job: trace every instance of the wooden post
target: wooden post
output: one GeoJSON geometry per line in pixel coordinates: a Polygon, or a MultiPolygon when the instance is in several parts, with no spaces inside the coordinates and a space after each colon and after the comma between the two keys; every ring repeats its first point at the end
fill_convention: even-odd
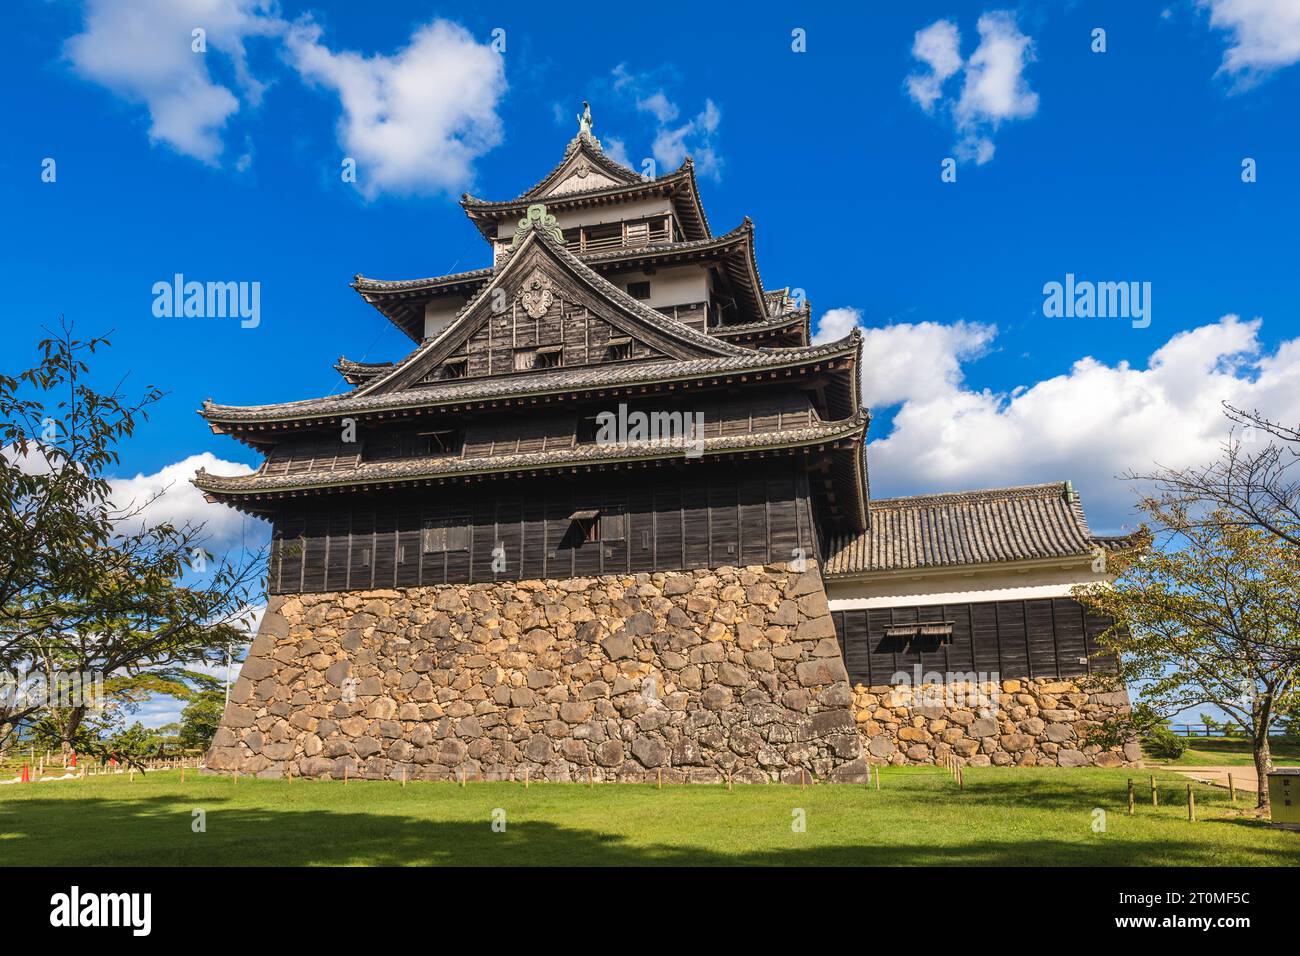
{"type": "Polygon", "coordinates": [[[1158,795],[1154,775],[1150,776],[1151,799],[1153,808],[1154,807],[1158,806],[1158,795]]]}
{"type": "Polygon", "coordinates": [[[731,774],[728,770],[726,777],[726,786],[728,791],[731,792],[732,790],[732,781],[731,774]]]}
{"type": "Polygon", "coordinates": [[[1195,822],[1195,801],[1193,788],[1191,782],[1187,786],[1188,808],[1188,816],[1189,822],[1195,822]]]}
{"type": "Polygon", "coordinates": [[[349,765],[345,763],[344,770],[344,782],[345,786],[349,783],[349,765]]]}
{"type": "Polygon", "coordinates": [[[402,786],[404,789],[407,783],[408,769],[404,764],[402,771],[402,786]]]}
{"type": "Polygon", "coordinates": [[[875,768],[875,785],[878,792],[881,788],[881,781],[880,768],[878,764],[875,768]]]}
{"type": "Polygon", "coordinates": [[[526,790],[529,786],[529,778],[530,768],[526,766],[524,769],[524,784],[526,790]]]}
{"type": "Polygon", "coordinates": [[[1227,777],[1228,787],[1230,794],[1230,799],[1233,803],[1236,800],[1234,783],[1232,774],[1228,772],[1227,777]]]}
{"type": "Polygon", "coordinates": [[[662,789],[663,776],[663,772],[661,766],[657,771],[657,789],[662,789]]]}
{"type": "Polygon", "coordinates": [[[1128,801],[1128,815],[1134,815],[1135,809],[1135,788],[1133,778],[1128,778],[1128,791],[1127,795],[1128,801]]]}
{"type": "Polygon", "coordinates": [[[134,767],[131,767],[129,771],[129,782],[134,783],[134,767]]]}
{"type": "Polygon", "coordinates": [[[588,785],[589,789],[594,787],[594,777],[592,768],[588,767],[588,785]]]}
{"type": "Polygon", "coordinates": [[[964,776],[961,768],[958,766],[957,775],[957,780],[959,787],[959,789],[964,791],[964,776]]]}
{"type": "Polygon", "coordinates": [[[185,767],[182,765],[180,768],[180,782],[183,784],[185,781],[185,767]]]}
{"type": "Polygon", "coordinates": [[[806,789],[806,771],[801,767],[801,789],[806,789]]]}

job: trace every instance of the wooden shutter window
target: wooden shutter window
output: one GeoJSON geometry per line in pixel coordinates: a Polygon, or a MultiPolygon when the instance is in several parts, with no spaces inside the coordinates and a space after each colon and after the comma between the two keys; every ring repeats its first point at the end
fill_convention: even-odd
{"type": "Polygon", "coordinates": [[[421,546],[423,553],[436,553],[466,551],[470,550],[470,530],[468,516],[447,520],[429,520],[422,529],[421,546]]]}
{"type": "Polygon", "coordinates": [[[446,530],[446,551],[470,551],[470,531],[468,520],[465,521],[448,526],[446,530]]]}

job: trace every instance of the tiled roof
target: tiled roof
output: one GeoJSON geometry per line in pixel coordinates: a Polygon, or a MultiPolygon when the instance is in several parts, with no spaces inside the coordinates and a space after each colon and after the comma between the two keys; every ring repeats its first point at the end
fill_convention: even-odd
{"type": "Polygon", "coordinates": [[[446,275],[404,280],[384,280],[369,278],[358,274],[354,276],[352,287],[362,294],[369,292],[381,293],[419,290],[446,285],[453,285],[481,279],[486,280],[493,272],[492,266],[446,275]]]}
{"type": "Polygon", "coordinates": [[[692,158],[688,155],[677,170],[652,179],[645,179],[633,171],[614,163],[598,151],[586,150],[587,155],[597,157],[636,179],[609,186],[542,197],[536,195],[570,158],[568,149],[560,164],[535,186],[514,200],[489,201],[464,193],[460,203],[466,213],[483,228],[486,223],[504,218],[532,203],[544,198],[548,208],[556,209],[574,206],[587,206],[606,201],[619,201],[631,195],[667,191],[668,195],[689,200],[680,208],[683,229],[699,238],[707,238],[712,233],[698,191],[692,158]]]}
{"type": "MultiPolygon", "coordinates": [[[[752,222],[747,218],[740,225],[724,234],[702,239],[658,243],[642,246],[630,246],[585,253],[569,252],[591,265],[650,256],[671,255],[727,247],[753,232],[752,222]]],[[[382,294],[396,292],[417,291],[490,278],[493,267],[485,267],[480,269],[446,275],[404,280],[385,280],[356,275],[351,285],[360,293],[382,294]]],[[[765,298],[770,301],[771,295],[765,293],[765,298]]]]}
{"type": "Polygon", "coordinates": [[[1079,498],[1067,481],[1036,485],[875,500],[869,501],[869,527],[865,532],[832,537],[826,569],[829,576],[940,568],[1039,559],[1078,557],[1090,554],[1098,547],[1111,549],[1128,545],[1134,537],[1098,537],[1090,532],[1079,498]]]}
{"type": "Polygon", "coordinates": [[[790,311],[780,316],[757,322],[729,325],[716,326],[710,329],[711,334],[727,337],[735,335],[747,335],[770,330],[784,328],[806,320],[807,316],[801,311],[790,311]]]}
{"type": "MultiPolygon", "coordinates": [[[[572,448],[478,458],[434,457],[365,463],[352,468],[298,474],[217,476],[200,469],[193,483],[200,489],[213,495],[276,493],[385,482],[398,482],[466,475],[641,460],[682,456],[685,445],[681,439],[602,445],[589,443],[572,448]]],[[[851,419],[771,432],[738,434],[704,439],[702,443],[704,456],[740,451],[758,451],[802,446],[860,436],[866,425],[865,413],[851,419]]]]}
{"type": "Polygon", "coordinates": [[[349,360],[344,357],[340,357],[333,366],[345,380],[354,385],[389,371],[393,368],[393,362],[377,362],[373,363],[349,360]]]}
{"type": "Polygon", "coordinates": [[[640,174],[608,157],[593,136],[589,138],[579,134],[572,139],[566,147],[561,161],[536,183],[518,196],[513,202],[534,200],[558,176],[575,152],[581,152],[602,171],[617,181],[627,184],[637,184],[645,180],[640,174]]]}
{"type": "Polygon", "coordinates": [[[359,396],[354,393],[276,404],[245,406],[219,405],[206,401],[200,413],[211,422],[269,422],[298,418],[319,419],[352,412],[410,408],[512,397],[563,393],[593,387],[628,385],[770,369],[856,353],[860,338],[856,332],[836,342],[801,348],[773,350],[747,350],[742,355],[666,361],[604,364],[471,379],[456,379],[400,391],[359,396]]]}
{"type": "Polygon", "coordinates": [[[563,203],[587,197],[618,193],[630,189],[659,186],[677,182],[690,170],[691,162],[689,158],[676,170],[654,178],[648,179],[610,160],[599,151],[586,150],[587,155],[598,160],[606,172],[622,171],[614,178],[622,178],[628,181],[587,190],[578,191],[540,198],[537,194],[569,160],[571,152],[567,149],[564,158],[542,180],[517,197],[507,200],[488,200],[466,193],[462,195],[461,206],[467,209],[508,209],[540,200],[544,198],[556,203],[563,203]]]}

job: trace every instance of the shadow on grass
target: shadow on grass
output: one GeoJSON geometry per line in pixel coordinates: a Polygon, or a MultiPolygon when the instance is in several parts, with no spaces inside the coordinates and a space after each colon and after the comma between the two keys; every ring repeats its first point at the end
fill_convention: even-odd
{"type": "MultiPolygon", "coordinates": [[[[386,813],[363,813],[313,809],[225,807],[225,798],[208,795],[194,801],[207,809],[207,833],[191,833],[191,813],[171,796],[122,801],[104,798],[65,800],[38,798],[25,802],[20,815],[16,805],[0,806],[0,864],[74,866],[118,865],[133,866],[341,866],[663,866],[1097,866],[1197,866],[1219,864],[1222,847],[1212,842],[1172,838],[1098,838],[1080,841],[1006,834],[937,845],[908,845],[905,835],[886,843],[865,835],[858,843],[724,851],[691,845],[633,844],[626,835],[536,820],[510,822],[505,833],[493,832],[488,821],[440,821],[386,813]]],[[[1255,865],[1295,866],[1298,853],[1284,847],[1234,846],[1255,865]]]]}

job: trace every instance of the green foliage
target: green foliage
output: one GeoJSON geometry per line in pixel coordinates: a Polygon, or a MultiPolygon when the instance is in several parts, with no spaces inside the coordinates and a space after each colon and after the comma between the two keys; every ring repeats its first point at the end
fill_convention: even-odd
{"type": "Polygon", "coordinates": [[[156,733],[146,728],[137,721],[108,740],[106,749],[120,761],[139,762],[155,755],[161,742],[156,733]]]}
{"type": "Polygon", "coordinates": [[[1148,730],[1143,739],[1143,746],[1151,756],[1162,759],[1175,760],[1180,758],[1186,753],[1188,744],[1185,738],[1179,736],[1166,726],[1156,725],[1148,730]]]}
{"type": "Polygon", "coordinates": [[[1243,732],[1242,728],[1233,721],[1217,721],[1212,715],[1201,712],[1198,716],[1199,721],[1205,725],[1210,734],[1220,736],[1240,736],[1243,732]]]}
{"type": "Polygon", "coordinates": [[[196,694],[182,711],[178,742],[181,747],[188,750],[197,749],[206,750],[217,730],[224,710],[224,688],[218,687],[203,690],[196,694]]]}
{"type": "Polygon", "coordinates": [[[148,523],[147,510],[159,496],[128,502],[114,502],[110,477],[119,460],[117,445],[131,436],[163,393],[150,386],[138,400],[128,401],[118,391],[100,392],[88,384],[89,358],[109,343],[103,338],[77,340],[66,325],[40,343],[38,364],[16,375],[0,375],[0,495],[0,674],[16,681],[32,671],[50,679],[62,674],[102,675],[106,700],[55,701],[41,695],[0,697],[0,746],[25,726],[40,725],[39,733],[69,743],[82,753],[94,753],[115,729],[97,716],[99,704],[130,705],[158,692],[173,693],[179,667],[193,662],[222,660],[227,645],[243,642],[247,608],[261,595],[261,554],[235,564],[209,555],[201,524],[148,523]]]}
{"type": "MultiPolygon", "coordinates": [[[[1232,717],[1255,743],[1261,767],[1269,763],[1267,733],[1279,716],[1294,709],[1300,701],[1300,623],[1295,595],[1300,592],[1300,548],[1264,529],[1239,521],[1229,509],[1194,512],[1182,503],[1147,498],[1139,504],[1155,525],[1156,537],[1129,551],[1113,555],[1108,569],[1116,576],[1111,584],[1076,587],[1074,594],[1091,610],[1115,622],[1099,639],[1120,659],[1121,680],[1139,691],[1139,712],[1148,716],[1137,730],[1150,732],[1159,719],[1210,703],[1232,717]]],[[[1157,733],[1152,742],[1169,753],[1175,745],[1157,733]]]]}

